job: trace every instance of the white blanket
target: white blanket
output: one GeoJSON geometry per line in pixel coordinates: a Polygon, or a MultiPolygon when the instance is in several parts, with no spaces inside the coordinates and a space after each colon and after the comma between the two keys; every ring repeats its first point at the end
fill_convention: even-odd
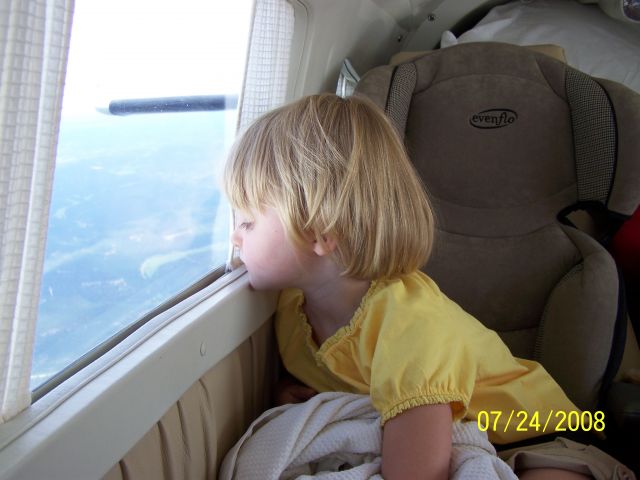
{"type": "MultiPolygon", "coordinates": [[[[382,434],[379,415],[373,408],[368,396],[331,392],[319,394],[301,404],[277,407],[267,411],[258,418],[225,457],[218,478],[222,480],[240,479],[244,480],[303,479],[311,477],[332,480],[382,479],[380,475],[382,434]]],[[[512,470],[498,457],[485,432],[480,432],[475,422],[455,422],[453,426],[453,445],[450,469],[450,477],[454,479],[517,479],[512,470]]]]}

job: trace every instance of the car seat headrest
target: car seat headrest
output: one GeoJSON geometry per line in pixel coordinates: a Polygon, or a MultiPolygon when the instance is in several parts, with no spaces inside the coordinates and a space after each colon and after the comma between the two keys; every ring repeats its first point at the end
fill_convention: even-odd
{"type": "Polygon", "coordinates": [[[640,162],[638,158],[640,142],[640,95],[614,82],[596,80],[544,54],[514,45],[485,42],[463,44],[435,51],[401,65],[378,67],[367,73],[357,86],[356,93],[367,96],[384,109],[405,139],[408,150],[450,232],[466,233],[467,227],[476,234],[497,235],[527,233],[548,224],[561,211],[575,204],[600,205],[615,213],[631,215],[640,200],[640,162]],[[483,230],[482,225],[489,210],[494,221],[483,230]]]}

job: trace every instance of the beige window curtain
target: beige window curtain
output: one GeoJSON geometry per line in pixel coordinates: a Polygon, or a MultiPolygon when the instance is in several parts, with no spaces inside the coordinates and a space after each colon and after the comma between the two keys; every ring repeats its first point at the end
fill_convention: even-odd
{"type": "Polygon", "coordinates": [[[239,125],[241,130],[262,114],[280,105],[285,101],[288,76],[289,60],[294,27],[294,11],[292,5],[286,0],[256,0],[250,42],[250,46],[239,116],[239,125]]]}
{"type": "Polygon", "coordinates": [[[30,404],[30,376],[43,261],[65,73],[74,0],[0,0],[0,272],[0,422],[7,421],[30,404]]]}
{"type": "MultiPolygon", "coordinates": [[[[250,37],[248,57],[238,121],[238,129],[240,133],[257,118],[264,113],[285,103],[287,91],[289,61],[294,29],[294,8],[287,0],[255,0],[253,19],[250,37]]],[[[227,265],[228,272],[240,265],[238,249],[230,244],[230,248],[227,265]]],[[[235,227],[235,214],[230,215],[232,232],[235,227]]]]}

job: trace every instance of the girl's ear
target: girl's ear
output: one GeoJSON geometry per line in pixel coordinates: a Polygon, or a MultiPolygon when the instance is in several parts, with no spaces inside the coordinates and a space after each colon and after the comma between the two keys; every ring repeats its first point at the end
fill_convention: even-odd
{"type": "Polygon", "coordinates": [[[335,239],[331,236],[322,235],[322,242],[315,240],[313,242],[313,250],[315,254],[319,256],[323,256],[327,255],[331,253],[336,249],[337,243],[335,239]]]}

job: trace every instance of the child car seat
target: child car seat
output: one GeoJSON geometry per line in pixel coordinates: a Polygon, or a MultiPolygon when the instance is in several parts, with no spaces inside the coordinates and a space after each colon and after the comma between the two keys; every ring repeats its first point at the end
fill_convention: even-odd
{"type": "Polygon", "coordinates": [[[384,109],[397,127],[432,200],[437,218],[437,237],[433,256],[424,268],[444,292],[489,327],[497,331],[514,355],[539,361],[580,408],[592,411],[597,408],[606,388],[618,369],[626,326],[619,297],[618,271],[610,254],[595,238],[560,220],[575,207],[602,213],[614,221],[631,215],[640,201],[640,95],[615,82],[592,78],[551,57],[522,47],[497,43],[469,43],[434,51],[397,66],[378,66],[362,77],[355,94],[365,95],[384,109]]]}

